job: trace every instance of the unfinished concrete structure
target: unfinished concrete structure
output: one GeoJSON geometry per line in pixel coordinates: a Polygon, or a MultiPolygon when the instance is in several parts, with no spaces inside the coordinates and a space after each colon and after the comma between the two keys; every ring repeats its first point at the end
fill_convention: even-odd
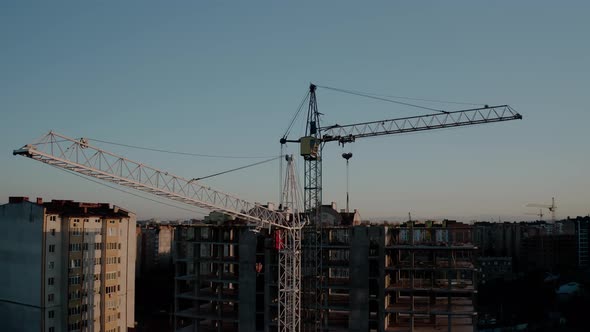
{"type": "Polygon", "coordinates": [[[474,308],[477,282],[476,278],[477,274],[474,262],[476,248],[472,243],[472,226],[450,221],[444,221],[440,223],[429,222],[423,223],[408,222],[400,227],[388,227],[386,232],[385,247],[385,268],[386,272],[385,283],[385,327],[387,331],[433,331],[437,330],[462,331],[473,331],[477,314],[474,308]]]}
{"type": "Polygon", "coordinates": [[[323,294],[321,305],[321,329],[329,331],[384,331],[384,325],[384,254],[384,227],[358,226],[328,226],[323,228],[323,239],[321,251],[323,257],[321,283],[323,294]]]}
{"type": "MultiPolygon", "coordinates": [[[[473,331],[476,315],[474,301],[476,293],[475,248],[471,243],[472,226],[450,221],[408,224],[395,226],[375,225],[358,225],[350,215],[330,210],[325,206],[326,213],[335,217],[323,227],[321,250],[322,260],[320,282],[321,290],[320,319],[321,331],[473,331]]],[[[175,305],[175,331],[277,331],[277,302],[278,279],[277,260],[277,238],[274,234],[262,231],[256,235],[251,228],[236,221],[209,218],[207,223],[179,227],[176,232],[175,251],[176,286],[175,305]]]]}
{"type": "Polygon", "coordinates": [[[219,225],[200,224],[191,226],[181,226],[176,230],[175,253],[175,329],[181,331],[251,331],[262,330],[265,319],[265,298],[271,283],[266,281],[263,266],[265,259],[264,248],[265,238],[251,231],[250,227],[239,225],[219,225]]]}

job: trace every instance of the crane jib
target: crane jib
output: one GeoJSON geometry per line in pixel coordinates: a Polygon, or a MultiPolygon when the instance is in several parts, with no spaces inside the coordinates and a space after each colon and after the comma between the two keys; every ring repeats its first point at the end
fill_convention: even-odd
{"type": "Polygon", "coordinates": [[[506,104],[500,106],[486,107],[452,112],[431,114],[378,121],[367,122],[349,125],[335,125],[321,128],[322,136],[321,141],[326,142],[337,141],[341,143],[347,143],[354,142],[357,138],[399,134],[422,131],[481,124],[514,120],[519,120],[523,117],[506,104]]]}

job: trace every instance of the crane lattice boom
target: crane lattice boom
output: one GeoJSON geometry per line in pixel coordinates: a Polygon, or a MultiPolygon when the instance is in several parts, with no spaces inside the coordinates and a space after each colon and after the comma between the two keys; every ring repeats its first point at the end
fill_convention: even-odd
{"type": "Polygon", "coordinates": [[[280,304],[279,309],[279,330],[283,332],[300,332],[300,282],[301,230],[304,223],[299,217],[297,207],[290,207],[295,210],[279,211],[270,210],[258,204],[251,203],[225,193],[201,185],[196,181],[183,178],[139,163],[89,145],[86,139],[77,140],[53,132],[49,133],[35,143],[26,145],[22,148],[14,151],[13,155],[22,155],[53,166],[163,197],[202,208],[219,211],[253,222],[257,230],[264,226],[283,230],[285,237],[279,252],[279,267],[278,271],[280,304]]]}
{"type": "Polygon", "coordinates": [[[323,142],[338,141],[341,143],[347,143],[355,141],[358,138],[405,133],[437,129],[481,124],[521,119],[523,117],[508,105],[495,106],[472,109],[423,115],[378,121],[360,123],[348,125],[334,125],[321,128],[323,142]]]}
{"type": "Polygon", "coordinates": [[[197,181],[189,180],[100,149],[88,144],[87,140],[82,139],[77,140],[54,132],[50,132],[37,142],[26,145],[22,148],[14,151],[13,155],[22,155],[47,164],[138,190],[209,210],[217,210],[254,223],[258,226],[269,226],[283,228],[291,228],[285,213],[267,209],[259,204],[248,202],[229,194],[201,185],[197,181]]]}

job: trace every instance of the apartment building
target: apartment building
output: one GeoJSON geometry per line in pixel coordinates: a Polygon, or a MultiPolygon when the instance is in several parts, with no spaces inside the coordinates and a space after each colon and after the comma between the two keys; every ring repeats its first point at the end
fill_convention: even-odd
{"type": "Polygon", "coordinates": [[[59,200],[43,203],[41,199],[31,202],[25,197],[11,197],[8,204],[0,205],[0,260],[5,272],[0,275],[0,320],[5,331],[87,331],[120,332],[134,327],[134,287],[136,238],[135,229],[135,215],[118,207],[102,203],[86,203],[59,200]]]}
{"type": "Polygon", "coordinates": [[[171,225],[155,223],[145,223],[142,225],[138,225],[137,230],[139,234],[138,239],[138,255],[137,259],[141,274],[149,273],[153,271],[170,269],[172,265],[172,246],[175,228],[171,225]]]}

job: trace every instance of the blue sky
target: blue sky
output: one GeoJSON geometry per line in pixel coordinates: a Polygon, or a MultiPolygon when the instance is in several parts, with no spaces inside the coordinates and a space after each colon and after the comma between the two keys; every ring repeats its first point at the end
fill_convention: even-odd
{"type": "MultiPolygon", "coordinates": [[[[52,129],[63,134],[187,152],[240,156],[278,156],[279,141],[310,82],[328,86],[384,94],[490,104],[509,104],[524,116],[524,120],[469,128],[360,140],[344,149],[355,153],[350,165],[351,203],[365,219],[412,214],[418,217],[457,217],[479,219],[503,217],[532,218],[523,214],[537,210],[523,207],[530,202],[547,203],[555,195],[560,217],[590,214],[588,134],[590,115],[586,98],[590,84],[589,4],[585,2],[514,1],[374,2],[361,6],[358,1],[270,2],[188,2],[102,1],[93,3],[6,1],[0,2],[0,170],[0,202],[6,202],[9,195],[110,202],[136,211],[140,218],[182,218],[196,215],[112,190],[24,158],[13,157],[11,152],[52,129]]],[[[416,110],[318,89],[318,103],[325,124],[342,124],[421,114],[416,110]]],[[[255,159],[234,160],[173,156],[106,145],[100,146],[191,179],[259,160],[255,159]]],[[[207,180],[209,185],[254,201],[278,200],[278,162],[207,180]]],[[[334,145],[325,148],[324,177],[324,202],[335,201],[344,207],[345,169],[341,147],[334,145]]],[[[303,134],[299,123],[291,137],[303,134]]],[[[461,109],[456,105],[444,105],[447,110],[461,109]]],[[[290,152],[297,153],[296,145],[289,145],[290,152]]]]}

